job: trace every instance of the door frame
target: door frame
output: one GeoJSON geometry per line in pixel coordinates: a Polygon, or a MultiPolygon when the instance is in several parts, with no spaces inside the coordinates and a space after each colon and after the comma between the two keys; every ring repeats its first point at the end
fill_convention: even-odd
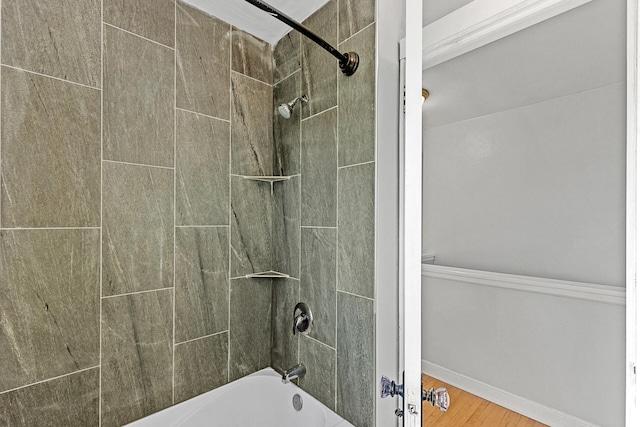
{"type": "Polygon", "coordinates": [[[400,184],[399,229],[399,350],[400,374],[404,377],[397,379],[404,384],[404,397],[402,401],[403,419],[403,427],[418,427],[422,425],[422,388],[421,355],[422,322],[421,309],[422,192],[422,14],[423,0],[405,0],[405,37],[401,42],[402,51],[405,55],[400,57],[400,93],[402,101],[400,110],[399,137],[400,158],[399,173],[400,184]]]}
{"type": "MultiPolygon", "coordinates": [[[[640,403],[638,397],[640,390],[637,380],[637,368],[640,351],[640,329],[639,320],[640,295],[637,284],[640,262],[638,247],[640,240],[640,189],[638,137],[640,130],[639,112],[640,90],[639,78],[640,44],[639,22],[640,18],[639,0],[627,0],[627,131],[626,176],[626,302],[625,420],[627,426],[640,425],[640,403]]],[[[416,57],[425,62],[421,68],[427,68],[535,24],[591,0],[475,0],[449,16],[449,22],[440,22],[440,27],[431,25],[423,29],[421,54],[417,53],[417,46],[403,38],[400,43],[400,60],[405,59],[407,67],[413,70],[416,57]]],[[[418,193],[421,201],[421,177],[417,178],[418,168],[414,156],[418,156],[421,162],[421,151],[414,150],[409,143],[410,153],[401,153],[400,160],[401,193],[406,197],[400,199],[400,219],[404,222],[405,230],[410,229],[417,234],[421,227],[416,218],[419,214],[421,221],[421,205],[417,205],[415,198],[418,193]]],[[[415,265],[415,242],[404,240],[401,245],[400,272],[400,338],[407,330],[403,319],[415,309],[410,300],[417,297],[419,302],[420,293],[412,289],[418,269],[415,265]]],[[[406,107],[407,113],[406,137],[411,140],[415,139],[415,129],[421,128],[421,117],[415,117],[421,109],[413,96],[421,86],[421,72],[418,78],[414,72],[407,72],[407,81],[403,84],[407,88],[406,107]]],[[[418,18],[412,14],[422,17],[421,8],[407,0],[406,15],[407,36],[418,18]]],[[[400,146],[405,142],[401,137],[400,146]]]]}
{"type": "Polygon", "coordinates": [[[637,244],[640,239],[640,220],[638,207],[640,184],[637,171],[640,158],[638,147],[639,122],[638,117],[638,104],[640,97],[638,81],[638,56],[639,38],[638,27],[639,17],[638,0],[627,0],[627,141],[626,198],[626,367],[626,400],[625,404],[626,412],[626,426],[640,425],[640,407],[637,400],[638,396],[637,370],[639,347],[638,308],[640,304],[640,297],[637,287],[637,277],[640,261],[637,244]]]}

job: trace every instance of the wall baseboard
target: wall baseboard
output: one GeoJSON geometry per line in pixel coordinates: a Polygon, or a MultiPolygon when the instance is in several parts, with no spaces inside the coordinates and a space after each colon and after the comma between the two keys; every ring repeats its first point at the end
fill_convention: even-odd
{"type": "MultiPolygon", "coordinates": [[[[422,372],[430,376],[501,406],[535,420],[554,427],[599,427],[587,421],[530,400],[526,399],[477,380],[427,361],[422,359],[422,372]]],[[[455,406],[455,401],[450,403],[455,406]]]]}

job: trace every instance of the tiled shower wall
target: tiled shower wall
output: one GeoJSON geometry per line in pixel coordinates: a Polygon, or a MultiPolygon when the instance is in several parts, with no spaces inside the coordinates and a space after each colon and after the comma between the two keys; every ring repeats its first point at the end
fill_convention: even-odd
{"type": "Polygon", "coordinates": [[[332,0],[306,23],[344,50],[355,49],[363,57],[359,72],[351,78],[343,77],[327,54],[291,33],[273,50],[269,45],[189,6],[169,0],[68,0],[2,0],[1,53],[0,346],[0,425],[121,425],[270,365],[282,370],[301,360],[310,370],[301,385],[358,426],[373,426],[374,402],[373,283],[374,191],[374,1],[332,0]],[[311,338],[297,339],[291,335],[291,311],[299,299],[309,302],[317,317],[311,338]],[[272,106],[301,94],[306,92],[312,100],[288,121],[275,117],[272,106]],[[289,181],[276,184],[272,195],[268,184],[245,180],[242,175],[293,175],[289,181]],[[244,274],[273,269],[291,274],[287,280],[245,279],[244,274]]]}
{"type": "Polygon", "coordinates": [[[285,196],[281,202],[285,214],[276,212],[274,217],[282,222],[273,226],[274,240],[284,242],[292,235],[287,230],[288,222],[300,222],[300,274],[297,281],[274,282],[272,365],[277,368],[284,368],[298,360],[307,366],[308,373],[300,382],[301,386],[356,426],[373,426],[375,422],[374,267],[375,213],[375,0],[331,0],[303,23],[341,51],[357,51],[362,61],[354,76],[346,77],[340,72],[335,61],[322,49],[293,31],[278,43],[274,51],[274,107],[304,93],[310,98],[307,106],[298,105],[290,120],[274,115],[275,173],[281,175],[300,175],[300,219],[294,219],[292,203],[285,196]],[[291,304],[295,304],[296,297],[308,304],[314,314],[315,324],[309,337],[301,337],[297,343],[290,341],[291,304]]]}

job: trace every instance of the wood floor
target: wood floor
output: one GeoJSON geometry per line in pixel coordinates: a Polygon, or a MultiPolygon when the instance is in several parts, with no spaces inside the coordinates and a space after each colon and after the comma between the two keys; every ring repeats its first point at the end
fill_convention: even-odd
{"type": "Polygon", "coordinates": [[[459,389],[423,374],[423,388],[428,389],[433,388],[446,387],[450,395],[450,406],[446,414],[425,402],[423,406],[423,427],[429,427],[433,426],[440,427],[478,426],[489,427],[547,427],[545,425],[459,389]]]}

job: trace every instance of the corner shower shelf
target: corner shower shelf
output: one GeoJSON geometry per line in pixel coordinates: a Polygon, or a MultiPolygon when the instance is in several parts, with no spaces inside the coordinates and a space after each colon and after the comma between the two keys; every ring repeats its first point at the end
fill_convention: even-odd
{"type": "Polygon", "coordinates": [[[242,176],[244,179],[261,182],[265,182],[270,184],[271,186],[271,193],[273,196],[273,184],[276,182],[286,181],[290,180],[292,176],[242,176]]]}
{"type": "Polygon", "coordinates": [[[288,278],[291,276],[290,275],[283,273],[275,271],[267,271],[263,272],[248,274],[244,277],[249,278],[288,278]]]}

